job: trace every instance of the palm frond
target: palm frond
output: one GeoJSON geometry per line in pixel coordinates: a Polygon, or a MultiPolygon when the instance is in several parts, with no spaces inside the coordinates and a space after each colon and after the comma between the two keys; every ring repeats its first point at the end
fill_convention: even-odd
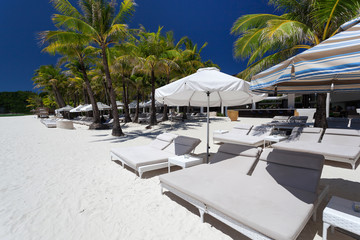
{"type": "Polygon", "coordinates": [[[127,21],[130,16],[134,13],[136,4],[134,1],[135,0],[123,0],[123,2],[122,2],[118,13],[115,17],[112,22],[112,26],[113,25],[120,23],[123,23],[127,21]]]}
{"type": "Polygon", "coordinates": [[[90,25],[82,20],[69,16],[55,14],[52,16],[52,20],[57,27],[61,28],[61,27],[75,31],[78,31],[84,34],[95,36],[93,35],[97,35],[97,31],[90,25]]]}
{"type": "Polygon", "coordinates": [[[252,28],[262,28],[266,26],[267,22],[268,21],[274,19],[284,19],[280,16],[271,14],[248,14],[250,15],[245,15],[237,19],[233,25],[231,30],[231,34],[238,35],[240,35],[248,30],[252,28]]]}
{"type": "Polygon", "coordinates": [[[72,6],[70,2],[67,0],[52,0],[50,1],[55,9],[61,14],[77,18],[81,18],[81,15],[76,8],[72,6]]]}

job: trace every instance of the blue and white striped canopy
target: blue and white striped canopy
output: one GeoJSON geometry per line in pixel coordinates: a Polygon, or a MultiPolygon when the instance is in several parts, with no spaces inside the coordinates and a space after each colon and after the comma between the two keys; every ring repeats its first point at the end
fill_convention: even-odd
{"type": "Polygon", "coordinates": [[[297,55],[252,77],[251,90],[263,92],[273,92],[276,88],[278,93],[303,93],[326,92],[334,91],[338,92],[343,91],[360,91],[360,26],[359,19],[355,19],[341,26],[340,31],[345,30],[324,41],[316,46],[297,55]]]}

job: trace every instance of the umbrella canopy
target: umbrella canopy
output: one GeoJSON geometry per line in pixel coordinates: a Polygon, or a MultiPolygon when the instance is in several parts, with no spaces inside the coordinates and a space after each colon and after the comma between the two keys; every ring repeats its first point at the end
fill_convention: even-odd
{"type": "MultiPolygon", "coordinates": [[[[150,100],[148,101],[144,103],[143,102],[143,107],[151,107],[151,102],[153,101],[150,100]]],[[[164,105],[162,103],[156,100],[155,103],[155,107],[161,107],[164,105]]]]}
{"type": "MultiPolygon", "coordinates": [[[[97,102],[98,109],[101,110],[110,110],[111,108],[111,107],[107,105],[100,102],[97,102]]],[[[92,111],[93,109],[92,110],[92,106],[93,105],[89,104],[88,105],[82,108],[81,111],[92,111]]]]}
{"type": "MultiPolygon", "coordinates": [[[[129,108],[131,109],[135,109],[137,106],[137,101],[132,101],[132,102],[128,104],[129,108]]],[[[139,104],[139,108],[143,108],[145,105],[145,103],[144,102],[140,102],[139,104]]]]}
{"type": "Polygon", "coordinates": [[[261,100],[266,96],[252,93],[249,89],[250,86],[248,82],[227,74],[221,72],[216,68],[200,68],[197,72],[181,79],[159,88],[155,92],[155,97],[157,101],[164,103],[170,106],[208,106],[208,100],[207,93],[209,93],[209,107],[222,106],[235,106],[247,104],[261,100]]]}
{"type": "Polygon", "coordinates": [[[360,91],[360,27],[359,20],[353,20],[344,24],[340,29],[341,32],[326,40],[312,48],[297,55],[254,76],[251,82],[251,89],[263,92],[271,92],[277,90],[278,93],[289,93],[293,92],[302,93],[325,92],[336,91],[360,91]]]}
{"type": "Polygon", "coordinates": [[[81,112],[80,109],[85,105],[78,105],[78,106],[70,110],[70,112],[81,112]]]}
{"type": "Polygon", "coordinates": [[[264,94],[257,94],[253,93],[249,90],[250,86],[248,82],[224,73],[222,73],[216,68],[201,68],[195,73],[164,86],[157,89],[156,88],[155,95],[156,100],[165,104],[172,106],[207,106],[207,144],[206,153],[207,161],[208,163],[209,151],[209,107],[216,106],[237,106],[259,101],[267,96],[264,94]]]}
{"type": "Polygon", "coordinates": [[[74,108],[68,105],[62,108],[56,109],[57,112],[62,112],[60,111],[68,112],[74,108]]]}

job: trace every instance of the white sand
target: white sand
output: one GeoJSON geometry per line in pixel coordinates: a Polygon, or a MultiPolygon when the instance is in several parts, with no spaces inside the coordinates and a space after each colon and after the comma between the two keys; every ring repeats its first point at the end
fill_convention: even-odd
{"type": "MultiPolygon", "coordinates": [[[[111,130],[92,131],[81,125],[75,125],[76,130],[48,129],[32,116],[0,118],[0,239],[53,239],[85,239],[224,239],[247,239],[234,230],[209,216],[205,217],[206,223],[201,223],[197,209],[170,193],[160,194],[158,175],[167,171],[166,169],[144,174],[144,180],[137,177],[131,169],[124,169],[117,163],[110,161],[109,151],[112,147],[142,144],[146,144],[162,131],[166,130],[185,135],[201,138],[202,142],[196,150],[198,154],[205,152],[206,138],[205,122],[191,122],[178,124],[171,130],[169,124],[161,124],[151,130],[145,130],[145,125],[128,124],[122,128],[128,137],[119,138],[110,136],[111,130]]],[[[354,171],[345,164],[343,169],[329,163],[324,167],[322,183],[331,184],[331,194],[360,201],[360,166],[354,171]]],[[[321,212],[325,206],[324,202],[318,212],[318,219],[316,223],[310,220],[298,239],[321,239],[322,231],[321,212]]],[[[234,123],[226,119],[216,118],[211,123],[210,132],[216,129],[230,129],[234,123]]],[[[270,121],[268,119],[240,118],[241,123],[257,124],[270,121]]],[[[329,239],[351,239],[336,231],[334,235],[329,233],[329,239]]],[[[216,152],[218,145],[211,145],[211,152],[216,152]]]]}

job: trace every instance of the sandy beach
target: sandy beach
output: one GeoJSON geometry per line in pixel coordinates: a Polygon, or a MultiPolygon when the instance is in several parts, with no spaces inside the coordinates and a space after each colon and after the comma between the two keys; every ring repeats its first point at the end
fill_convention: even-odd
{"type": "MultiPolygon", "coordinates": [[[[161,196],[158,176],[168,169],[145,173],[141,179],[130,169],[123,169],[121,165],[110,161],[109,150],[114,147],[147,144],[160,133],[166,131],[199,138],[203,141],[196,149],[195,154],[204,154],[206,147],[206,121],[178,123],[171,128],[170,122],[162,123],[149,130],[145,130],[145,125],[131,124],[122,125],[126,137],[113,137],[110,130],[93,131],[82,125],[75,124],[75,130],[56,129],[48,129],[33,116],[22,117],[0,117],[0,239],[12,240],[19,239],[35,240],[94,239],[247,239],[241,234],[210,216],[205,216],[205,223],[201,223],[197,209],[169,192],[161,196]]],[[[349,165],[325,162],[321,183],[330,185],[330,196],[335,195],[353,200],[360,201],[360,166],[354,172],[349,165]]],[[[322,212],[328,200],[321,204],[316,222],[310,220],[298,239],[322,239],[322,212]]],[[[210,125],[210,132],[217,129],[230,129],[235,123],[226,118],[213,118],[210,125]]],[[[254,125],[270,121],[270,119],[239,118],[239,122],[254,125]]],[[[353,239],[335,230],[334,234],[328,233],[328,239],[353,239]]],[[[214,145],[211,140],[211,152],[216,152],[218,145],[214,145]]]]}

